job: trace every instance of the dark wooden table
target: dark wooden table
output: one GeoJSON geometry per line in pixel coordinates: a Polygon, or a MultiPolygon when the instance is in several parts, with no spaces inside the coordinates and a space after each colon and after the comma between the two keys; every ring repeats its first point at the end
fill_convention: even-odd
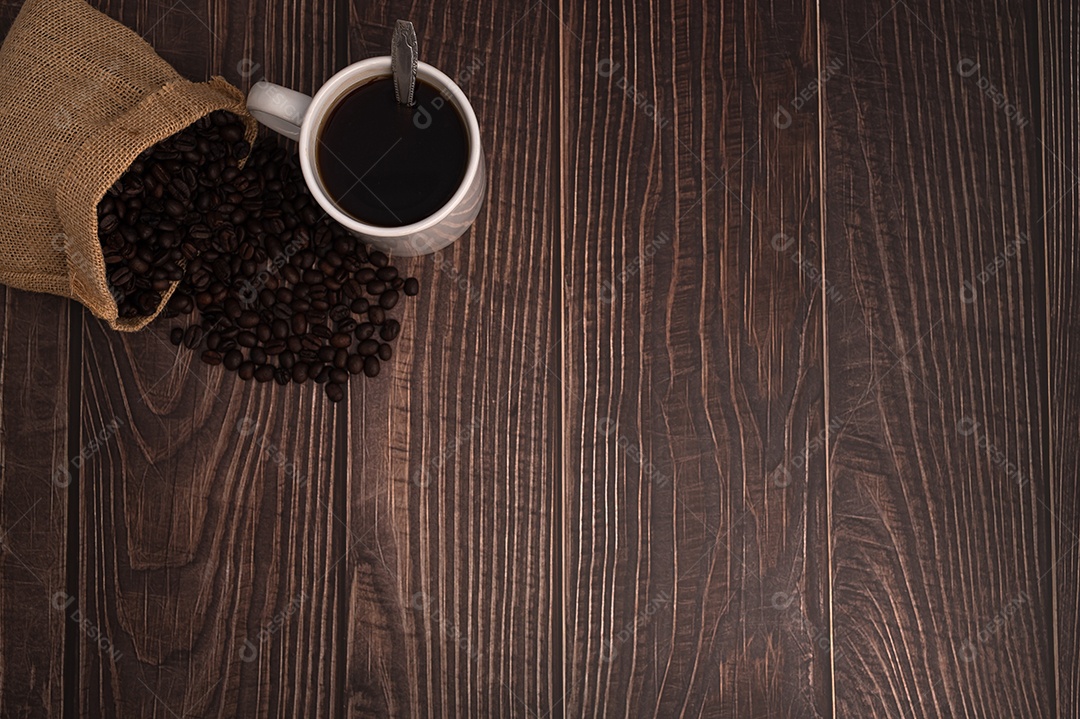
{"type": "MultiPolygon", "coordinates": [[[[404,261],[424,290],[405,310],[397,357],[377,381],[355,382],[345,403],[332,407],[314,387],[246,385],[168,345],[166,323],[122,337],[70,302],[0,288],[0,713],[4,717],[364,717],[368,716],[1073,717],[1080,715],[1080,407],[1077,90],[1080,10],[1063,0],[918,3],[912,0],[571,2],[110,0],[94,3],[141,34],[189,78],[221,74],[245,90],[262,77],[309,93],[346,63],[386,52],[395,19],[414,20],[424,58],[456,78],[477,108],[490,170],[489,197],[472,232],[439,256],[404,261]]],[[[21,2],[0,3],[0,30],[6,30],[21,2]]]]}

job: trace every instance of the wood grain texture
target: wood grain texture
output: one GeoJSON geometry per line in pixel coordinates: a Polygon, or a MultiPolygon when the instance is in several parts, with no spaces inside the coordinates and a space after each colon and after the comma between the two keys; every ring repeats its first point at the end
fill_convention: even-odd
{"type": "MultiPolygon", "coordinates": [[[[82,715],[133,717],[216,716],[332,716],[340,713],[338,639],[341,631],[338,596],[344,551],[344,527],[336,519],[343,460],[335,429],[344,420],[313,386],[299,388],[244,384],[233,375],[201,365],[189,352],[176,350],[167,341],[169,321],[134,336],[120,336],[88,317],[83,339],[82,428],[87,437],[108,434],[110,423],[119,423],[108,442],[84,467],[81,520],[81,610],[96,633],[106,637],[119,654],[104,651],[86,634],[80,648],[79,695],[82,715]]],[[[334,2],[237,3],[141,0],[133,4],[108,3],[100,7],[144,35],[182,74],[197,80],[219,73],[244,88],[264,77],[309,93],[342,62],[344,50],[335,31],[343,22],[334,2]]]]}
{"type": "Polygon", "coordinates": [[[66,583],[66,542],[69,492],[76,491],[78,449],[69,455],[68,380],[68,301],[0,287],[0,717],[41,718],[60,716],[64,707],[64,666],[66,583]]]}
{"type": "Polygon", "coordinates": [[[1047,717],[1054,713],[1054,680],[1050,618],[1049,487],[1047,481],[1044,323],[1039,319],[1045,287],[1035,232],[1040,211],[1038,126],[1032,119],[1037,85],[1030,82],[1036,14],[1022,2],[923,4],[884,1],[822,4],[823,63],[843,62],[843,74],[825,83],[825,275],[851,303],[827,315],[828,417],[841,425],[829,435],[835,709],[837,716],[1047,717]],[[996,100],[992,86],[1019,115],[996,100]]]}
{"type": "Polygon", "coordinates": [[[350,390],[348,539],[370,537],[376,552],[348,562],[346,699],[349,716],[562,716],[561,606],[559,586],[558,329],[553,313],[559,288],[553,284],[558,248],[558,27],[556,15],[541,4],[494,4],[471,0],[453,0],[429,6],[393,0],[351,5],[350,61],[387,53],[394,21],[404,17],[416,24],[421,58],[448,73],[468,95],[478,117],[489,174],[488,195],[476,223],[465,237],[432,257],[401,261],[400,266],[421,278],[422,294],[405,304],[395,355],[376,382],[353,383],[350,390]]]}
{"type": "Polygon", "coordinates": [[[819,131],[816,107],[797,100],[818,74],[814,5],[797,1],[763,4],[679,2],[565,2],[564,57],[564,310],[564,475],[567,479],[567,716],[829,716],[823,429],[822,291],[819,255],[819,131]]]}
{"type": "Polygon", "coordinates": [[[1050,405],[1048,435],[1049,451],[1050,507],[1065,528],[1052,524],[1051,558],[1053,562],[1055,671],[1058,717],[1080,716],[1080,539],[1072,533],[1080,531],[1080,411],[1080,361],[1077,344],[1080,339],[1080,254],[1075,243],[1080,232],[1078,190],[1080,179],[1080,145],[1077,133],[1080,120],[1077,68],[1080,61],[1080,9],[1073,3],[1044,1],[1039,4],[1041,89],[1043,205],[1040,209],[1046,252],[1048,371],[1050,405]]]}

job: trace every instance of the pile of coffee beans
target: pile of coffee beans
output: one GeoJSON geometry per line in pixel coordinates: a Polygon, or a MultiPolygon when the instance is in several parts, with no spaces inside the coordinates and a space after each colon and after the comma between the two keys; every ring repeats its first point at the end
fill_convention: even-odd
{"type": "MultiPolygon", "coordinates": [[[[232,140],[235,117],[219,112],[194,125],[196,153],[209,145],[198,166],[187,200],[161,193],[178,204],[165,219],[152,215],[151,231],[137,229],[134,235],[113,228],[125,242],[122,252],[143,260],[141,277],[167,271],[166,277],[181,280],[160,316],[167,318],[185,316],[185,325],[172,328],[170,341],[200,353],[202,361],[236,372],[241,379],[282,384],[311,380],[324,385],[328,398],[336,403],[345,397],[345,385],[352,375],[377,376],[401,330],[400,322],[387,314],[397,306],[402,295],[413,296],[420,292],[417,279],[402,277],[383,252],[367,250],[354,236],[327,216],[309,194],[294,156],[270,140],[261,140],[251,149],[241,140],[232,140]],[[248,160],[241,169],[238,160],[246,155],[248,160]]],[[[113,216],[121,227],[130,226],[128,208],[117,212],[118,205],[141,197],[128,191],[133,177],[140,174],[143,189],[158,163],[160,144],[148,152],[136,174],[134,165],[120,182],[120,192],[106,196],[112,211],[98,214],[102,218],[113,216]]],[[[139,298],[170,283],[150,280],[130,304],[145,313],[154,297],[139,298]]],[[[176,150],[175,135],[166,149],[165,168],[187,179],[191,165],[171,166],[176,150]]],[[[140,205],[154,213],[154,205],[143,194],[140,205]]]]}
{"type": "Polygon", "coordinates": [[[182,263],[197,256],[211,236],[196,206],[204,206],[212,192],[210,188],[226,174],[238,172],[237,167],[250,151],[243,123],[233,113],[215,112],[143,152],[105,194],[98,207],[98,228],[106,265],[107,278],[122,319],[150,315],[159,305],[166,290],[183,276],[182,263]]]}

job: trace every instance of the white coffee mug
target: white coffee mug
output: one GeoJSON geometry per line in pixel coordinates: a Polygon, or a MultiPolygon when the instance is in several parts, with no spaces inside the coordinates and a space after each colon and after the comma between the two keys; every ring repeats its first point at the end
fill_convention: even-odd
{"type": "Polygon", "coordinates": [[[313,97],[267,82],[259,82],[252,87],[247,102],[249,111],[259,122],[288,137],[299,141],[299,153],[302,170],[308,188],[321,207],[335,220],[368,243],[396,256],[415,256],[433,253],[449,245],[467,231],[478,214],[486,191],[486,173],[477,119],[469,101],[459,87],[442,72],[423,62],[418,63],[417,77],[435,88],[448,105],[438,108],[420,108],[423,112],[457,111],[467,127],[469,146],[468,164],[461,184],[447,203],[434,213],[415,223],[393,227],[371,225],[346,214],[330,198],[320,177],[315,159],[317,144],[326,117],[339,101],[357,87],[375,78],[392,76],[389,55],[367,59],[350,65],[329,79],[313,97]]]}

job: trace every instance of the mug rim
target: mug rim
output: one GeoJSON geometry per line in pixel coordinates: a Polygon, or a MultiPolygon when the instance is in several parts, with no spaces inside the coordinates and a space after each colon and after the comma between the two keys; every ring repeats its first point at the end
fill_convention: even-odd
{"type": "Polygon", "coordinates": [[[433,213],[414,223],[389,227],[369,224],[355,218],[342,211],[329,197],[320,180],[312,150],[315,134],[321,127],[324,118],[339,98],[361,81],[381,76],[392,77],[390,56],[377,56],[350,64],[336,73],[321,86],[314,96],[302,123],[299,144],[301,168],[308,186],[317,201],[330,216],[351,231],[384,239],[399,239],[433,228],[445,220],[461,203],[473,182],[479,169],[482,155],[478,122],[472,107],[464,93],[449,77],[436,68],[423,62],[417,62],[417,77],[435,85],[443,97],[451,101],[465,122],[470,146],[466,171],[455,192],[447,202],[433,213]]]}

